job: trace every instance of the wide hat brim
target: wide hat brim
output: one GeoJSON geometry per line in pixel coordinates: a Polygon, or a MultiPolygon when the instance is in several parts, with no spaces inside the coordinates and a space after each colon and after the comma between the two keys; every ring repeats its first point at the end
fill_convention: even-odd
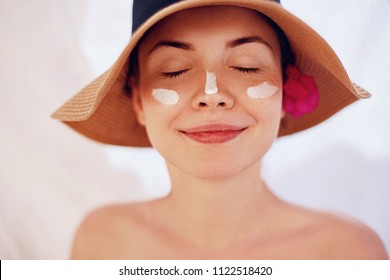
{"type": "Polygon", "coordinates": [[[222,5],[229,5],[249,8],[261,12],[273,20],[286,34],[296,58],[296,64],[303,73],[314,76],[320,91],[320,101],[318,106],[314,111],[299,118],[294,118],[287,114],[281,123],[278,136],[285,136],[311,127],[325,120],[346,106],[361,98],[366,98],[370,96],[365,90],[352,83],[338,57],[322,37],[301,20],[286,10],[279,4],[269,0],[224,1],[212,0],[185,0],[172,5],[155,14],[136,30],[122,53],[112,67],[80,91],[54,113],[52,117],[62,121],[80,133],[94,140],[108,144],[124,146],[146,147],[150,145],[145,128],[138,123],[133,110],[131,98],[126,95],[125,86],[127,75],[130,55],[139,40],[148,29],[162,19],[181,10],[203,6],[222,5]]]}

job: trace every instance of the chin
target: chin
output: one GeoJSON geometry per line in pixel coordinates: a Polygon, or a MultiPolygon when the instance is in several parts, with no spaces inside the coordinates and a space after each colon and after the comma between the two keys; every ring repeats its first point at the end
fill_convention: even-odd
{"type": "Polygon", "coordinates": [[[259,141],[258,138],[246,144],[230,146],[231,147],[220,148],[213,146],[201,148],[197,147],[192,149],[181,149],[179,145],[166,149],[166,146],[155,146],[155,147],[165,160],[168,166],[171,166],[191,176],[201,179],[217,180],[236,176],[245,171],[251,168],[257,168],[262,158],[272,145],[271,139],[261,139],[264,141],[259,141]],[[249,149],[244,147],[257,147],[254,149],[249,149]]]}

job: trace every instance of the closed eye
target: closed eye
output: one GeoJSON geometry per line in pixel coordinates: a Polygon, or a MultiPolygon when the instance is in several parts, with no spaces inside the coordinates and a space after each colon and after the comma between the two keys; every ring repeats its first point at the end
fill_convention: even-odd
{"type": "Polygon", "coordinates": [[[162,74],[166,77],[170,79],[176,78],[188,71],[191,69],[184,69],[182,70],[171,72],[163,72],[162,74]]]}
{"type": "Polygon", "coordinates": [[[258,73],[262,70],[259,68],[250,68],[242,67],[232,66],[231,68],[235,70],[239,70],[237,71],[248,74],[254,73],[258,73]]]}

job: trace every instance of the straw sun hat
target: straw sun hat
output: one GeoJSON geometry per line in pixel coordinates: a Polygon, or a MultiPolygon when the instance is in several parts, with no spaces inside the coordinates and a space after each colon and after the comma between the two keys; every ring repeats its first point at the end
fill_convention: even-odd
{"type": "Polygon", "coordinates": [[[315,77],[320,93],[320,99],[318,107],[310,113],[298,118],[294,118],[288,115],[282,120],[278,136],[288,135],[311,127],[325,120],[344,107],[361,98],[370,97],[369,93],[352,83],[337,56],[328,44],[313,30],[299,19],[284,9],[277,0],[226,0],[222,1],[216,0],[159,0],[134,0],[133,15],[133,34],[128,44],[111,68],[89,84],[74,96],[54,113],[53,117],[62,121],[80,133],[94,140],[104,143],[125,146],[150,146],[146,131],[137,121],[131,105],[131,99],[126,94],[125,85],[127,81],[130,54],[147,30],[162,19],[181,10],[203,6],[216,5],[228,5],[244,7],[256,10],[272,19],[283,31],[288,39],[295,57],[296,64],[303,73],[311,75],[315,77]]]}

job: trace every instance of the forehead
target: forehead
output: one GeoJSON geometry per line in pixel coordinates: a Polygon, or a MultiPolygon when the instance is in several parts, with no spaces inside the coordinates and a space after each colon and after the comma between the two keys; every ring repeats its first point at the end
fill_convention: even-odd
{"type": "Polygon", "coordinates": [[[263,15],[256,11],[247,8],[231,6],[209,6],[205,7],[194,8],[181,11],[169,16],[158,23],[149,30],[143,38],[142,43],[146,49],[152,46],[157,42],[161,40],[173,40],[192,41],[198,38],[205,38],[206,35],[211,38],[218,39],[259,35],[271,45],[275,49],[279,49],[279,41],[274,31],[263,15]]]}

